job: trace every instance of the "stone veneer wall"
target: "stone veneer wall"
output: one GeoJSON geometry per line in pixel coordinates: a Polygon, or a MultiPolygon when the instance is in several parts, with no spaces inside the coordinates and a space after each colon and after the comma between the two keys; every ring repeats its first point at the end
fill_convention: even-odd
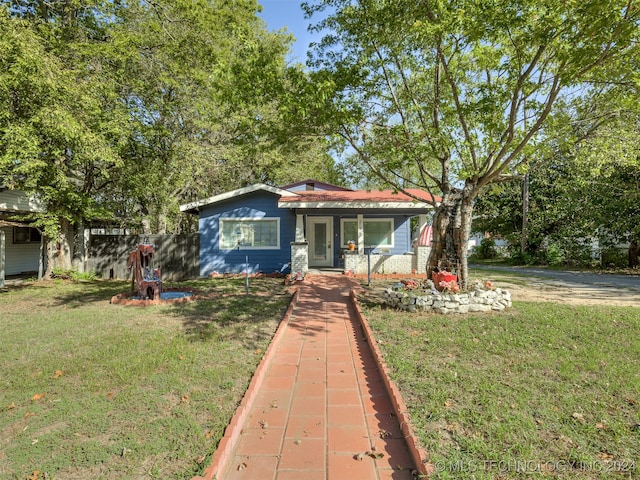
{"type": "MultiPolygon", "coordinates": [[[[411,252],[401,255],[371,254],[371,273],[382,274],[392,274],[396,273],[405,274],[409,274],[414,272],[423,273],[426,269],[426,264],[430,251],[430,247],[415,247],[413,254],[411,252]]],[[[350,252],[346,251],[344,255],[344,270],[347,272],[351,271],[356,274],[364,274],[368,273],[368,255],[360,255],[356,252],[350,252]]]]}
{"type": "Polygon", "coordinates": [[[448,293],[425,291],[420,289],[412,290],[406,290],[402,288],[386,288],[385,293],[385,302],[392,307],[414,312],[420,310],[445,314],[450,313],[462,313],[500,311],[512,306],[510,292],[498,288],[491,290],[478,289],[467,293],[448,293]]]}
{"type": "Polygon", "coordinates": [[[291,242],[291,273],[300,273],[305,274],[308,270],[308,242],[291,242]]]}

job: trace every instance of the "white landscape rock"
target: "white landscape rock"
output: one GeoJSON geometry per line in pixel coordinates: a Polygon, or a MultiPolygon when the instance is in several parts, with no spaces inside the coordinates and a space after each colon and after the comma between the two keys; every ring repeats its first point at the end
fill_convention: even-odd
{"type": "Polygon", "coordinates": [[[511,295],[509,291],[498,288],[494,290],[485,290],[480,287],[468,293],[456,293],[452,294],[420,289],[407,291],[398,287],[386,289],[384,294],[386,304],[392,307],[413,312],[418,311],[430,311],[443,314],[454,313],[462,314],[479,312],[502,311],[512,306],[511,295]]]}

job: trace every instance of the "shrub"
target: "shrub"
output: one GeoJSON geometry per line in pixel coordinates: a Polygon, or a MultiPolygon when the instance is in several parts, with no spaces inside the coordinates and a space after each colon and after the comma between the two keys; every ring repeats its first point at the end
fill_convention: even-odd
{"type": "Polygon", "coordinates": [[[529,252],[525,252],[524,254],[519,251],[511,253],[509,260],[509,263],[516,265],[530,265],[534,264],[534,258],[529,252]]]}
{"type": "Polygon", "coordinates": [[[479,245],[476,249],[477,256],[481,259],[493,259],[497,257],[497,252],[494,239],[488,238],[483,238],[479,245]]]}
{"type": "Polygon", "coordinates": [[[65,269],[56,267],[52,269],[51,277],[54,279],[61,279],[77,281],[94,281],[97,277],[95,271],[87,272],[79,272],[75,269],[65,269]]]}
{"type": "Polygon", "coordinates": [[[545,260],[547,264],[553,266],[557,266],[562,265],[565,259],[565,255],[561,247],[556,243],[550,243],[545,250],[545,260]]]}
{"type": "Polygon", "coordinates": [[[623,268],[627,267],[628,263],[628,255],[627,250],[615,247],[610,247],[612,248],[603,249],[601,253],[601,266],[606,268],[607,267],[616,267],[623,268]]]}

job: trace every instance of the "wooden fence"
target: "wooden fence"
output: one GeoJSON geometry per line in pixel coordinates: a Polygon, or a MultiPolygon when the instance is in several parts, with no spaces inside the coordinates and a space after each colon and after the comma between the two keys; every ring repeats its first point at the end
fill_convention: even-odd
{"type": "Polygon", "coordinates": [[[141,243],[150,243],[156,246],[153,262],[154,266],[162,269],[162,279],[166,281],[179,281],[198,278],[200,272],[199,251],[199,234],[181,235],[90,235],[88,246],[88,269],[95,272],[101,278],[129,279],[131,275],[127,267],[128,255],[141,243]]]}

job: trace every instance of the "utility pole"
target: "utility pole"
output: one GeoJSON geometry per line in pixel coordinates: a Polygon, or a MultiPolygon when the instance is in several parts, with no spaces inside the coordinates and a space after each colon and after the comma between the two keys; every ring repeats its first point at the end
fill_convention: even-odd
{"type": "Polygon", "coordinates": [[[528,221],[529,199],[529,174],[528,172],[524,175],[523,184],[523,199],[522,222],[521,251],[522,256],[526,253],[528,241],[528,221]]]}
{"type": "MultiPolygon", "coordinates": [[[[529,176],[528,169],[524,176],[523,183],[523,196],[522,225],[521,248],[521,256],[526,253],[528,242],[528,221],[529,199],[529,176]]],[[[523,120],[524,130],[526,134],[527,124],[526,99],[523,102],[523,120]]]]}

